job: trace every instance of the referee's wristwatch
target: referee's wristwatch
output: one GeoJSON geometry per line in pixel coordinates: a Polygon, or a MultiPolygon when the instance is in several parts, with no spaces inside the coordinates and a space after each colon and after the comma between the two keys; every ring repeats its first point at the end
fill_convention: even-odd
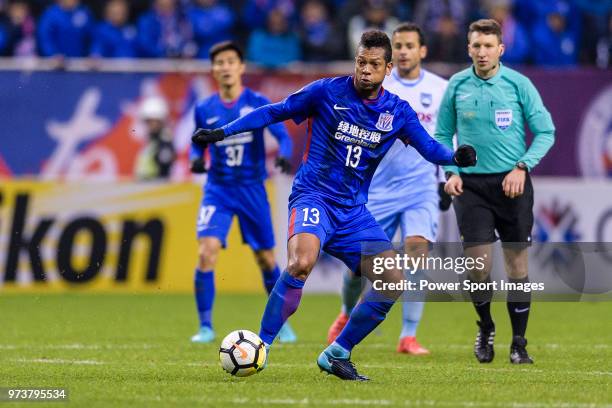
{"type": "Polygon", "coordinates": [[[525,162],[521,161],[520,161],[515,164],[515,168],[522,170],[526,171],[524,172],[529,172],[529,169],[525,162]]]}
{"type": "Polygon", "coordinates": [[[455,173],[451,171],[446,171],[445,174],[445,178],[447,182],[454,174],[455,176],[455,173]]]}

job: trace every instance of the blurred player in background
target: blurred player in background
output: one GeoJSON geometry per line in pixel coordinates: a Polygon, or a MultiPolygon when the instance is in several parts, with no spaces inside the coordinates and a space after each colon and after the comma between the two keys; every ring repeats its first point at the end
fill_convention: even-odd
{"type": "MultiPolygon", "coordinates": [[[[435,134],[437,139],[448,146],[453,146],[453,134],[457,134],[458,142],[473,144],[478,150],[478,166],[460,171],[455,167],[446,167],[447,181],[445,188],[448,194],[455,196],[454,206],[466,256],[474,258],[486,256],[485,269],[469,271],[470,280],[480,282],[490,282],[492,242],[497,241],[496,230],[502,242],[506,270],[510,283],[528,283],[528,247],[531,243],[531,232],[533,224],[533,189],[529,173],[553,145],[555,128],[551,116],[545,107],[538,92],[529,79],[517,72],[502,65],[500,59],[504,52],[501,27],[495,20],[478,20],[470,25],[468,35],[468,51],[473,63],[471,67],[454,75],[451,79],[441,105],[435,134]],[[525,123],[535,136],[527,149],[525,123]]],[[[525,337],[531,301],[530,292],[508,291],[507,306],[510,317],[513,335],[510,351],[510,361],[515,364],[534,363],[526,350],[527,341],[525,337]]],[[[480,320],[474,351],[476,357],[482,364],[493,361],[495,328],[490,311],[492,289],[470,293],[480,320]]]]}
{"type": "MultiPolygon", "coordinates": [[[[197,226],[197,235],[199,242],[199,260],[195,275],[195,294],[200,323],[200,331],[192,337],[192,342],[205,343],[211,342],[215,336],[212,326],[211,315],[215,295],[214,270],[220,249],[226,247],[226,239],[234,214],[238,217],[243,241],[251,247],[261,271],[266,292],[270,293],[280,274],[273,250],[275,243],[269,203],[263,182],[267,176],[265,165],[265,150],[263,129],[237,134],[217,143],[208,145],[211,159],[197,226]]],[[[213,129],[226,124],[270,102],[267,98],[243,86],[242,78],[245,68],[242,50],[233,42],[228,41],[215,44],[210,51],[213,77],[219,87],[219,91],[198,104],[195,110],[195,129],[213,129]]],[[[292,142],[283,123],[269,126],[272,135],[279,141],[280,152],[275,164],[285,173],[289,173],[292,142]]],[[[204,153],[205,145],[191,145],[191,170],[196,173],[206,172],[204,153]]],[[[285,324],[279,334],[279,342],[295,342],[296,337],[289,325],[285,324]]]]}
{"type": "Polygon", "coordinates": [[[143,148],[138,155],[135,167],[135,173],[137,178],[141,180],[167,179],[170,175],[173,164],[176,158],[176,154],[171,131],[168,127],[169,111],[166,101],[160,97],[150,97],[143,101],[140,111],[140,117],[144,122],[146,129],[146,135],[147,139],[143,148]]]}
{"type": "MultiPolygon", "coordinates": [[[[198,129],[191,140],[199,144],[224,140],[232,135],[267,126],[290,118],[298,123],[308,118],[308,137],[301,165],[295,178],[289,200],[288,247],[288,265],[269,296],[259,334],[268,349],[286,320],[296,311],[300,301],[304,284],[317,260],[321,249],[343,261],[350,269],[382,284],[403,282],[403,272],[395,267],[373,274],[374,258],[395,257],[390,240],[365,206],[370,182],[378,164],[397,139],[413,146],[428,160],[440,164],[474,165],[477,155],[471,146],[460,146],[456,153],[428,136],[409,104],[382,88],[382,82],[392,69],[392,52],[390,40],[383,31],[373,30],[364,33],[357,51],[354,76],[348,76],[322,79],[309,84],[279,103],[264,106],[229,124],[214,130],[198,129]]],[[[401,289],[382,286],[367,293],[351,314],[346,326],[335,341],[320,354],[317,363],[321,369],[342,379],[363,381],[368,379],[359,374],[350,359],[351,350],[382,322],[395,301],[402,293],[401,289]]]]}
{"type": "MultiPolygon", "coordinates": [[[[436,241],[440,204],[445,205],[447,210],[450,202],[445,199],[443,204],[439,196],[437,166],[427,161],[412,147],[403,145],[398,139],[384,157],[376,171],[369,189],[367,208],[392,240],[399,226],[404,244],[405,253],[412,257],[427,256],[429,243],[436,241]]],[[[421,68],[421,61],[426,57],[427,51],[423,32],[418,25],[411,23],[402,23],[393,31],[392,40],[394,67],[390,76],[385,77],[383,87],[408,102],[415,111],[423,127],[432,135],[435,130],[439,106],[448,81],[421,68]]],[[[430,353],[416,341],[416,333],[423,311],[422,294],[407,292],[402,305],[403,324],[397,351],[413,355],[425,355],[430,353]]],[[[348,270],[343,281],[342,295],[343,305],[342,311],[330,328],[328,334],[328,343],[332,343],[344,327],[361,293],[361,278],[348,270]]],[[[410,278],[415,280],[420,275],[417,270],[410,278]]]]}

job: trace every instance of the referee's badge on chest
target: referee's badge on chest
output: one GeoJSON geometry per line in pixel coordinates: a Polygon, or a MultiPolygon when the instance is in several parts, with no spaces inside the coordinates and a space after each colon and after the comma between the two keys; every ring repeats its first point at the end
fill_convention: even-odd
{"type": "Polygon", "coordinates": [[[495,123],[497,127],[501,130],[505,130],[511,126],[513,117],[513,112],[510,108],[505,110],[495,110],[495,123]]]}
{"type": "Polygon", "coordinates": [[[394,115],[387,113],[381,113],[375,126],[378,129],[385,132],[390,131],[393,129],[392,123],[394,115]]]}

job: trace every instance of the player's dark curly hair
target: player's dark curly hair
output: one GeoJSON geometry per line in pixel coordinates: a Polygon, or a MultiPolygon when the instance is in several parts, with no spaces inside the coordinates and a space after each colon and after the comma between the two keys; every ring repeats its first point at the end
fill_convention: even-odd
{"type": "Polygon", "coordinates": [[[359,46],[365,48],[383,48],[385,55],[385,59],[386,63],[391,62],[392,58],[392,49],[390,40],[386,33],[382,31],[378,30],[370,30],[363,33],[360,40],[359,46]]]}
{"type": "Polygon", "coordinates": [[[223,41],[215,44],[210,48],[209,53],[209,57],[212,64],[216,56],[220,53],[224,51],[231,50],[235,51],[239,58],[242,63],[244,60],[243,52],[238,44],[232,41],[223,41]]]}

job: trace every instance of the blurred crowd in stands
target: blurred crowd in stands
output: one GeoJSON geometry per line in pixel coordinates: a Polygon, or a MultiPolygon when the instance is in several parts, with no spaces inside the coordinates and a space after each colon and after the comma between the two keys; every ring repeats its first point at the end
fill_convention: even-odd
{"type": "Polygon", "coordinates": [[[362,30],[378,27],[390,34],[400,21],[411,20],[421,25],[426,30],[430,61],[451,62],[467,62],[466,31],[470,22],[483,17],[494,18],[502,24],[507,51],[503,59],[508,64],[533,64],[543,66],[564,66],[591,65],[608,68],[612,41],[612,0],[226,0],[0,0],[0,56],[39,56],[60,58],[81,57],[122,58],[207,58],[209,46],[221,40],[234,39],[244,46],[248,61],[266,68],[278,68],[297,61],[324,62],[351,59],[362,30]]]}

